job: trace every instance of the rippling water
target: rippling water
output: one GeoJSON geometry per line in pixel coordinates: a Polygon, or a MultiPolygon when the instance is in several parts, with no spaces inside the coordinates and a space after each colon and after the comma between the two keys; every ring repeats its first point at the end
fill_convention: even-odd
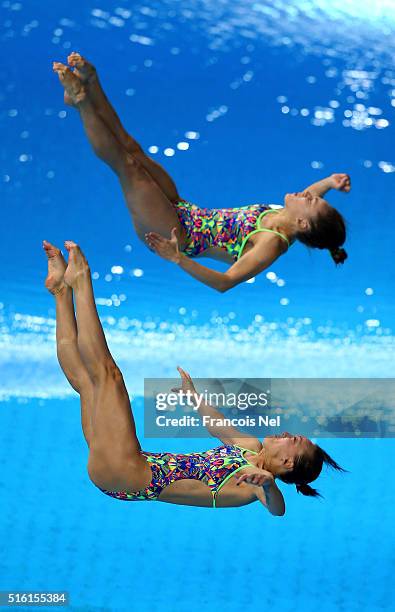
{"type": "MultiPolygon", "coordinates": [[[[259,377],[386,377],[392,377],[395,348],[391,331],[378,328],[352,329],[342,326],[313,326],[310,319],[294,319],[285,323],[266,321],[258,315],[247,326],[240,325],[226,317],[215,317],[205,324],[197,316],[194,322],[183,317],[176,320],[141,320],[136,318],[107,316],[103,318],[107,338],[113,353],[124,374],[129,391],[136,395],[143,395],[143,377],[176,376],[176,365],[180,364],[196,376],[259,377]]],[[[60,371],[54,354],[55,318],[16,314],[2,317],[3,338],[1,344],[0,366],[4,375],[0,399],[14,396],[47,398],[74,395],[60,371]]]]}

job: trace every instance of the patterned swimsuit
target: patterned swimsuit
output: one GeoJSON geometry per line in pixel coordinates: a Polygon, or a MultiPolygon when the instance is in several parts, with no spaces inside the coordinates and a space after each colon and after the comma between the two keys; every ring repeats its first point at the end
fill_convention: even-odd
{"type": "Polygon", "coordinates": [[[280,237],[290,246],[287,237],[279,232],[260,226],[261,220],[269,212],[279,212],[278,208],[262,204],[257,204],[236,208],[214,209],[201,208],[185,200],[180,200],[173,204],[180,220],[188,235],[188,242],[183,252],[190,257],[195,257],[207,249],[213,247],[217,247],[225,249],[235,261],[241,257],[246,243],[251,235],[258,232],[265,231],[276,234],[280,237]]]}
{"type": "Polygon", "coordinates": [[[152,479],[150,483],[145,489],[134,492],[123,491],[117,492],[98,488],[106,494],[120,500],[131,501],[152,501],[157,500],[161,492],[172,483],[180,480],[189,479],[198,480],[206,484],[211,491],[214,508],[216,504],[216,498],[220,490],[231,476],[240,470],[251,465],[244,457],[244,452],[256,453],[247,449],[233,445],[225,445],[200,453],[177,454],[169,453],[153,453],[141,451],[152,471],[152,479]]]}

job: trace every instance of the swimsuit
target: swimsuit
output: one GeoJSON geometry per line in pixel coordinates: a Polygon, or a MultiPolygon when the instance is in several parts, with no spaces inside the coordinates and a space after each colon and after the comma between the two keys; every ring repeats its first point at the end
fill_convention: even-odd
{"type": "Polygon", "coordinates": [[[118,492],[99,488],[103,493],[118,499],[128,501],[156,501],[163,490],[172,483],[179,480],[189,479],[198,480],[208,485],[212,495],[213,507],[216,507],[216,498],[220,490],[228,480],[243,468],[253,466],[244,457],[245,452],[257,453],[235,445],[225,445],[204,452],[183,454],[140,452],[146,459],[152,471],[152,479],[150,483],[145,489],[135,492],[122,491],[118,492]]]}
{"type": "Polygon", "coordinates": [[[182,251],[190,257],[195,257],[210,247],[219,247],[225,249],[235,261],[241,257],[246,243],[252,234],[265,231],[276,234],[290,246],[288,238],[282,233],[261,226],[260,223],[264,216],[270,212],[279,212],[279,210],[263,204],[258,204],[235,208],[215,209],[201,208],[185,200],[181,199],[173,204],[181,223],[185,229],[188,237],[188,243],[182,251]]]}

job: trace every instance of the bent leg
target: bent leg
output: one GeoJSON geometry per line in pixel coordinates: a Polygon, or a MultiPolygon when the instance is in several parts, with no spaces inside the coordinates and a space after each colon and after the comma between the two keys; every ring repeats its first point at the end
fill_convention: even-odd
{"type": "Polygon", "coordinates": [[[102,119],[86,94],[84,87],[78,78],[67,68],[59,63],[55,63],[54,68],[57,72],[65,90],[78,108],[87,136],[96,154],[112,168],[115,173],[119,176],[129,210],[132,216],[133,222],[139,237],[144,241],[146,232],[154,231],[170,238],[172,228],[176,228],[181,247],[185,244],[187,237],[184,229],[172,204],[142,165],[138,159],[128,154],[102,119]]]}
{"type": "Polygon", "coordinates": [[[128,209],[130,212],[137,235],[144,241],[146,233],[151,231],[156,232],[167,238],[171,238],[171,230],[175,227],[181,251],[188,240],[186,231],[174,207],[143,166],[139,158],[128,154],[125,159],[119,173],[120,182],[128,209]]]}
{"type": "Polygon", "coordinates": [[[100,366],[94,383],[95,393],[95,409],[93,426],[94,434],[88,461],[88,472],[93,482],[101,488],[113,491],[120,490],[137,491],[143,489],[151,482],[152,476],[151,470],[145,458],[140,452],[141,448],[136,435],[135,426],[128,394],[122,375],[115,362],[111,361],[100,366]]]}
{"type": "Polygon", "coordinates": [[[160,188],[171,202],[177,202],[180,198],[177,188],[173,180],[164,168],[145,153],[140,145],[124,128],[117,114],[108,99],[102,87],[95,67],[79,54],[74,52],[68,56],[68,61],[69,65],[75,67],[75,72],[85,85],[88,96],[102,118],[118,140],[127,152],[137,157],[143,166],[157,183],[160,188]]]}
{"type": "Polygon", "coordinates": [[[172,228],[176,227],[179,240],[182,246],[186,241],[186,233],[172,204],[138,159],[126,152],[98,114],[90,101],[86,99],[79,104],[80,115],[88,138],[96,154],[112,168],[119,178],[128,209],[131,215],[136,232],[141,240],[145,241],[145,234],[149,231],[154,231],[170,238],[172,228]]]}

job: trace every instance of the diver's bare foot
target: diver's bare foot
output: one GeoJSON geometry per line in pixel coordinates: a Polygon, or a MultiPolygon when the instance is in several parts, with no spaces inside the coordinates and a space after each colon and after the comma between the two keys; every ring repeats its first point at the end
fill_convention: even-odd
{"type": "Polygon", "coordinates": [[[64,291],[66,287],[64,280],[64,276],[67,265],[60,250],[49,242],[45,240],[43,242],[43,247],[48,259],[48,274],[45,283],[46,288],[54,295],[58,294],[64,291]]]}
{"type": "Polygon", "coordinates": [[[86,92],[82,82],[80,80],[67,66],[59,62],[53,62],[53,69],[58,75],[67,95],[65,98],[66,103],[73,105],[77,105],[84,100],[86,96],[86,92]]]}
{"type": "MultiPolygon", "coordinates": [[[[97,75],[95,67],[77,52],[73,52],[68,56],[67,60],[70,67],[74,68],[73,72],[88,89],[90,84],[97,80],[97,75]]],[[[76,106],[69,95],[65,90],[64,96],[64,100],[66,104],[72,106],[76,106]]]]}
{"type": "Polygon", "coordinates": [[[88,263],[79,246],[72,241],[65,241],[65,246],[69,254],[68,264],[64,276],[64,280],[67,285],[75,289],[79,287],[81,282],[83,283],[89,276],[90,272],[88,263]]]}
{"type": "Polygon", "coordinates": [[[88,85],[88,84],[97,79],[97,75],[95,67],[77,52],[72,52],[67,59],[69,66],[74,67],[74,73],[80,78],[81,82],[88,85]]]}

